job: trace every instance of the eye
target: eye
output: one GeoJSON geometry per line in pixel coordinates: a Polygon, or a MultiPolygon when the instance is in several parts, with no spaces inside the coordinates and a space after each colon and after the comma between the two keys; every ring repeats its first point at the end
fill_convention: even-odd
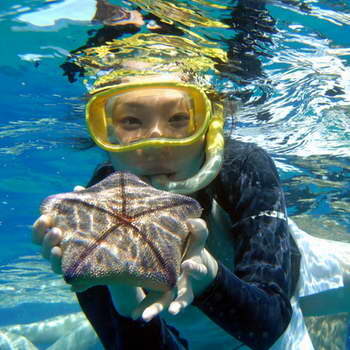
{"type": "Polygon", "coordinates": [[[170,117],[169,122],[173,127],[177,127],[178,128],[183,127],[187,127],[189,123],[190,119],[190,118],[189,114],[185,113],[177,113],[170,117]]]}
{"type": "Polygon", "coordinates": [[[125,116],[127,117],[123,117],[118,121],[118,125],[119,124],[126,129],[130,129],[131,130],[136,129],[141,127],[142,123],[140,119],[132,116],[125,116]]]}

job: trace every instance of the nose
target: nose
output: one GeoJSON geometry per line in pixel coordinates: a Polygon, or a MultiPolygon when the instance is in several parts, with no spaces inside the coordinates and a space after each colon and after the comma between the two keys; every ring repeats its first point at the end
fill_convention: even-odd
{"type": "Polygon", "coordinates": [[[154,123],[150,129],[149,133],[149,137],[151,138],[155,138],[164,137],[164,126],[163,128],[161,124],[158,120],[158,122],[154,123]]]}

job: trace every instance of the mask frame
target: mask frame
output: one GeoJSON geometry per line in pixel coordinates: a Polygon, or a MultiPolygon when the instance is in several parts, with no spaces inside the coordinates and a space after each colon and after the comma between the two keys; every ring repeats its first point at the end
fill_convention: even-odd
{"type": "Polygon", "coordinates": [[[194,85],[180,82],[148,82],[146,83],[119,84],[96,90],[87,105],[85,113],[87,126],[90,134],[95,143],[101,148],[110,152],[120,152],[131,151],[142,148],[149,147],[176,146],[183,146],[190,145],[196,142],[205,135],[208,129],[212,115],[212,107],[211,102],[204,91],[200,88],[194,85]],[[128,144],[118,144],[110,142],[108,128],[111,123],[110,116],[107,115],[106,108],[106,104],[109,99],[116,95],[138,90],[139,89],[172,89],[184,92],[191,97],[193,104],[193,116],[196,129],[192,135],[182,139],[170,138],[154,138],[144,139],[128,144]]]}

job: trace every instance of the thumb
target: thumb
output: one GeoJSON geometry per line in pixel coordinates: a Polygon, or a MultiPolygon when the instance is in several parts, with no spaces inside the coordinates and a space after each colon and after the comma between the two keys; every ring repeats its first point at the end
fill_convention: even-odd
{"type": "Polygon", "coordinates": [[[186,223],[191,233],[190,234],[190,240],[188,249],[185,258],[186,259],[190,258],[194,256],[202,254],[201,253],[202,249],[204,249],[205,245],[208,235],[208,231],[206,223],[204,220],[196,218],[197,219],[187,219],[186,223]]]}

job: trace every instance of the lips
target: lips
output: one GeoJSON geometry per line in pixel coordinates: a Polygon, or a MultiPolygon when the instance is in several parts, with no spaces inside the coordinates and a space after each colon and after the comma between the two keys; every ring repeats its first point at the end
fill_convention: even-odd
{"type": "Polygon", "coordinates": [[[143,173],[148,176],[152,176],[165,175],[169,177],[175,175],[175,173],[173,169],[170,169],[166,167],[160,167],[159,164],[153,166],[146,164],[148,165],[144,164],[146,165],[142,165],[143,173]]]}
{"type": "Polygon", "coordinates": [[[174,172],[174,165],[176,164],[176,160],[174,158],[174,154],[168,151],[163,150],[157,150],[153,149],[151,150],[143,150],[143,152],[139,154],[139,158],[136,161],[137,165],[143,169],[144,169],[150,174],[148,175],[173,174],[174,172]]]}

